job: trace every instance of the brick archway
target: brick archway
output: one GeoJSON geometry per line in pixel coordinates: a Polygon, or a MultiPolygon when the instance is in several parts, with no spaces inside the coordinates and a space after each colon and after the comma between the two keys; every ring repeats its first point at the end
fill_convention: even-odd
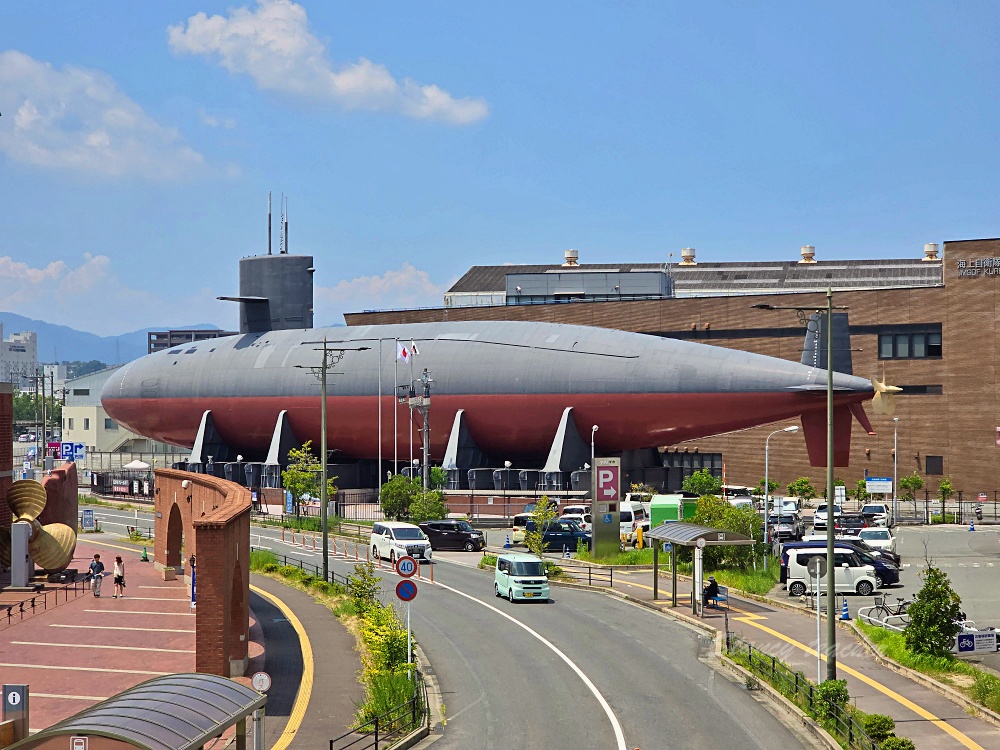
{"type": "Polygon", "coordinates": [[[155,566],[162,568],[179,564],[181,555],[176,529],[178,525],[185,545],[184,557],[195,556],[197,565],[196,670],[226,677],[243,675],[248,664],[250,519],[251,505],[250,491],[234,483],[211,476],[169,469],[156,469],[155,522],[155,566]]]}

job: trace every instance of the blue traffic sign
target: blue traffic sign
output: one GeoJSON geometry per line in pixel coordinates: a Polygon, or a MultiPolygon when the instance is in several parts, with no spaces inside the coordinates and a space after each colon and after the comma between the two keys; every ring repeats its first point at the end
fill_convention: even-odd
{"type": "Polygon", "coordinates": [[[603,523],[607,524],[611,524],[613,522],[613,518],[611,513],[607,513],[603,514],[603,523]]]}
{"type": "Polygon", "coordinates": [[[417,594],[417,585],[412,581],[407,579],[399,582],[396,587],[396,596],[402,601],[408,602],[414,599],[417,594]]]}

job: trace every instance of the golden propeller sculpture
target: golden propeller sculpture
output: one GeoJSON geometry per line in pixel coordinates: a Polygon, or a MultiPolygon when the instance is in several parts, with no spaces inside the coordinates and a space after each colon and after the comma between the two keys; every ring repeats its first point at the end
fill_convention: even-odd
{"type": "Polygon", "coordinates": [[[887,385],[884,381],[880,382],[875,376],[871,376],[871,381],[875,394],[873,400],[873,409],[876,414],[892,415],[895,410],[895,402],[894,395],[903,391],[903,389],[897,386],[887,385]]]}
{"type": "MultiPolygon", "coordinates": [[[[58,572],[66,568],[72,559],[77,537],[75,529],[63,523],[40,524],[37,519],[46,506],[46,494],[42,484],[34,480],[18,480],[12,484],[7,497],[7,502],[12,511],[14,522],[26,522],[31,524],[32,529],[28,544],[29,553],[34,563],[50,573],[58,572]]],[[[11,567],[11,542],[10,531],[0,529],[0,565],[11,567]]]]}

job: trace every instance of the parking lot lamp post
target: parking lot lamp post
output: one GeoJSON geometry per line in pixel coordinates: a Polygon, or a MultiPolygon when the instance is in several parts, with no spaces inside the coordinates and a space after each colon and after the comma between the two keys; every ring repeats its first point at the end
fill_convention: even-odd
{"type": "MultiPolygon", "coordinates": [[[[598,513],[597,498],[597,470],[595,456],[595,439],[599,426],[595,424],[592,426],[591,437],[591,489],[590,493],[591,499],[591,510],[592,514],[598,513]]],[[[591,539],[591,554],[596,553],[596,530],[592,530],[591,539]]]]}
{"type": "Polygon", "coordinates": [[[897,479],[898,453],[898,429],[899,417],[893,417],[894,427],[893,471],[893,520],[898,519],[898,502],[897,479]]]}
{"type": "MultiPolygon", "coordinates": [[[[772,432],[767,436],[765,443],[765,474],[764,483],[765,487],[764,518],[764,540],[765,548],[769,547],[770,543],[768,535],[768,525],[770,508],[769,495],[769,438],[780,433],[793,433],[798,432],[799,428],[797,425],[791,425],[772,432]]],[[[765,553],[764,564],[766,570],[768,563],[768,555],[765,553]]]]}

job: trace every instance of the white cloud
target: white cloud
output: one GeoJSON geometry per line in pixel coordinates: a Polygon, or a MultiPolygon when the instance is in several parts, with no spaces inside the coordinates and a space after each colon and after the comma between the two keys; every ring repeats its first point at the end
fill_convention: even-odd
{"type": "Polygon", "coordinates": [[[434,284],[426,271],[419,270],[407,262],[398,269],[387,270],[382,276],[364,276],[342,281],[332,287],[315,287],[316,312],[314,318],[317,326],[340,321],[333,319],[343,313],[372,309],[441,306],[443,302],[444,287],[434,284]]]}
{"type": "Polygon", "coordinates": [[[58,70],[17,50],[0,51],[0,151],[12,160],[36,166],[112,176],[137,176],[154,179],[175,179],[197,172],[204,167],[204,157],[186,144],[176,129],[158,123],[119,89],[112,78],[101,72],[73,66],[58,70]]]}
{"type": "Polygon", "coordinates": [[[206,126],[216,128],[221,127],[227,129],[234,129],[237,123],[235,118],[231,117],[222,117],[210,114],[206,111],[200,108],[199,115],[201,123],[206,126]]]}
{"type": "Polygon", "coordinates": [[[408,78],[398,81],[385,66],[365,59],[335,68],[329,59],[324,44],[309,30],[306,9],[290,0],[259,0],[254,10],[244,7],[232,10],[228,17],[199,13],[189,18],[186,23],[168,27],[168,44],[176,54],[200,55],[217,59],[220,65],[231,72],[248,74],[259,88],[316,100],[334,102],[347,109],[395,111],[416,119],[435,120],[458,125],[475,123],[488,116],[489,106],[483,98],[456,98],[436,85],[422,85],[408,78]]]}
{"type": "Polygon", "coordinates": [[[74,267],[63,261],[55,261],[42,268],[33,268],[8,256],[0,256],[0,309],[28,317],[68,326],[100,335],[112,335],[149,326],[176,325],[216,321],[228,313],[231,318],[233,311],[214,299],[216,295],[206,288],[190,290],[186,296],[167,295],[162,297],[151,292],[127,286],[115,273],[108,256],[88,254],[74,267]],[[108,298],[114,298],[114,305],[108,305],[108,298]]]}

